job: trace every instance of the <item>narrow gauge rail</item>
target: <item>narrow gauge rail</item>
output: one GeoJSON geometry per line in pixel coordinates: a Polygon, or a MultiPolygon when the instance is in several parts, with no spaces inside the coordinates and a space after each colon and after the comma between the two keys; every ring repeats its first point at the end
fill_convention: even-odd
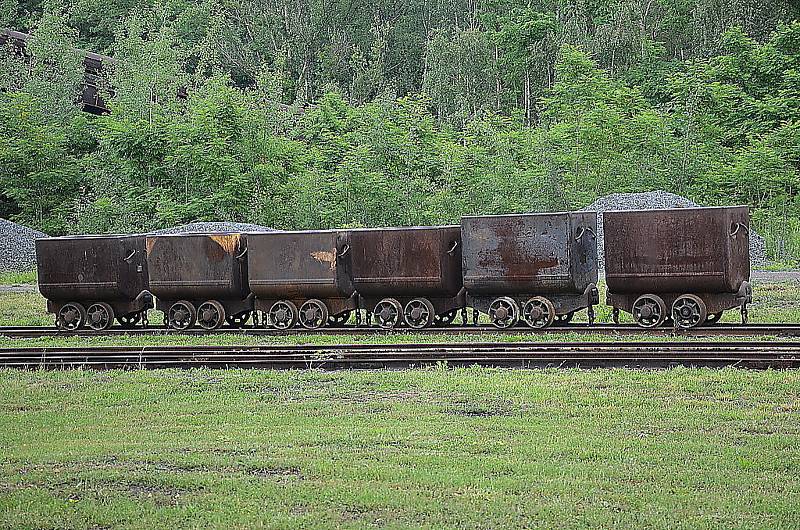
{"type": "Polygon", "coordinates": [[[206,330],[199,328],[176,330],[162,326],[143,328],[131,328],[113,327],[107,330],[98,331],[87,329],[68,331],[46,326],[0,326],[0,336],[12,338],[60,337],[73,336],[141,336],[186,335],[235,334],[257,336],[281,336],[305,334],[312,335],[370,335],[413,334],[428,335],[511,334],[524,335],[577,333],[582,334],[617,335],[641,334],[663,336],[767,336],[800,337],[800,324],[718,324],[711,326],[675,330],[671,327],[643,328],[634,324],[623,325],[601,324],[590,325],[577,323],[565,325],[556,325],[543,329],[537,329],[524,326],[500,329],[493,326],[453,326],[418,329],[398,328],[387,330],[380,328],[359,328],[352,326],[335,326],[316,329],[293,328],[284,330],[271,328],[221,328],[214,330],[206,330]]]}
{"type": "Polygon", "coordinates": [[[555,367],[599,367],[662,368],[681,365],[720,367],[730,366],[762,369],[771,368],[783,369],[800,367],[800,342],[690,342],[550,343],[378,344],[308,345],[296,346],[209,346],[57,348],[0,348],[0,367],[27,369],[139,369],[205,367],[220,368],[319,369],[394,369],[434,365],[445,363],[449,366],[482,366],[528,368],[555,367]]]}

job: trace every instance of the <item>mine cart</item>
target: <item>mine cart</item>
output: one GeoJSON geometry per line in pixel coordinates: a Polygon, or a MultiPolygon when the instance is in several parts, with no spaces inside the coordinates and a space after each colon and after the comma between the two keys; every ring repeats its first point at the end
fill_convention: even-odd
{"type": "Polygon", "coordinates": [[[477,320],[478,311],[487,313],[494,326],[501,328],[511,327],[522,321],[535,328],[544,328],[555,322],[564,324],[570,321],[576,311],[587,308],[591,322],[594,316],[593,305],[598,303],[597,280],[598,276],[596,230],[597,220],[595,212],[533,214],[462,217],[464,287],[467,293],[467,305],[473,308],[473,320],[477,320]]]}
{"type": "Polygon", "coordinates": [[[279,329],[291,328],[297,324],[309,329],[314,329],[330,324],[344,324],[349,320],[352,311],[358,309],[358,299],[354,291],[351,278],[351,249],[348,231],[308,231],[253,233],[248,235],[249,285],[255,296],[255,309],[264,315],[264,323],[279,329]]]}
{"type": "Polygon", "coordinates": [[[390,328],[404,323],[413,328],[422,328],[436,324],[446,324],[452,322],[458,311],[464,307],[464,296],[461,273],[461,239],[459,226],[441,226],[350,230],[350,238],[353,285],[359,296],[359,306],[367,311],[367,319],[369,324],[373,316],[380,327],[390,328]]]}
{"type": "Polygon", "coordinates": [[[612,306],[615,323],[621,310],[631,313],[638,324],[644,327],[655,327],[671,319],[676,327],[687,328],[718,321],[724,310],[740,308],[743,322],[747,320],[747,304],[751,302],[749,246],[749,212],[747,207],[719,207],[606,212],[604,216],[605,267],[608,290],[607,304],[612,306]]]}
{"type": "Polygon", "coordinates": [[[157,235],[148,236],[146,243],[151,292],[157,298],[156,307],[164,312],[165,324],[175,329],[188,329],[196,324],[206,329],[217,329],[225,322],[231,325],[241,326],[248,320],[253,308],[253,298],[248,285],[247,268],[247,238],[245,234],[235,233],[198,234],[194,233],[157,235]]]}
{"type": "Polygon", "coordinates": [[[141,236],[127,236],[103,235],[48,238],[37,239],[36,247],[39,291],[47,300],[47,311],[56,315],[56,323],[61,329],[76,330],[85,325],[97,330],[109,329],[116,318],[123,326],[132,327],[141,322],[146,323],[147,310],[152,307],[152,297],[148,291],[148,269],[145,250],[145,238],[141,236]]]}

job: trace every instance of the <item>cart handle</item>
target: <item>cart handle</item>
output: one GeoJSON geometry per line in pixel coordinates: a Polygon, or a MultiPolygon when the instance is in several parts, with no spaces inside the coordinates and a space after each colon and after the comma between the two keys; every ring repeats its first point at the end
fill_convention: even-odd
{"type": "Polygon", "coordinates": [[[740,229],[744,229],[749,235],[749,227],[742,223],[738,223],[738,222],[732,224],[732,229],[735,225],[735,229],[733,229],[730,233],[730,237],[735,237],[737,233],[738,233],[740,229]]]}
{"type": "Polygon", "coordinates": [[[124,261],[130,263],[131,260],[136,253],[138,251],[134,250],[125,258],[124,257],[124,261]]]}
{"type": "Polygon", "coordinates": [[[346,255],[350,250],[350,246],[349,244],[345,244],[344,248],[342,250],[338,255],[337,257],[342,257],[346,255]]]}
{"type": "Polygon", "coordinates": [[[459,244],[459,240],[458,242],[457,240],[453,242],[453,246],[446,253],[452,256],[459,244]]]}
{"type": "Polygon", "coordinates": [[[579,241],[584,235],[586,232],[590,232],[595,239],[597,238],[596,234],[592,228],[588,227],[579,227],[578,232],[575,238],[575,241],[579,241]]]}

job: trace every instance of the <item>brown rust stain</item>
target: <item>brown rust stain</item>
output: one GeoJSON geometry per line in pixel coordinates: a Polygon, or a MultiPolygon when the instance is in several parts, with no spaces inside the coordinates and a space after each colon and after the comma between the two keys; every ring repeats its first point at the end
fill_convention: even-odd
{"type": "Polygon", "coordinates": [[[153,238],[149,237],[147,238],[146,239],[146,252],[149,256],[152,252],[153,246],[155,245],[157,238],[153,238]]]}
{"type": "Polygon", "coordinates": [[[334,247],[333,251],[319,251],[311,252],[311,256],[319,262],[322,263],[329,263],[330,269],[334,270],[336,266],[336,250],[334,247]]]}
{"type": "Polygon", "coordinates": [[[241,234],[226,234],[222,235],[213,235],[209,236],[211,240],[215,242],[228,254],[234,254],[238,247],[240,239],[241,234]]]}

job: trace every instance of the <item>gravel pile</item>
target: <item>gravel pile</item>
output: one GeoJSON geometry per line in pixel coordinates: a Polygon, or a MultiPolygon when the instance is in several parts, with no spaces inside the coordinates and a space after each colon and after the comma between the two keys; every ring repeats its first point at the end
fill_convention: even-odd
{"type": "Polygon", "coordinates": [[[0,272],[24,272],[36,267],[35,239],[49,236],[46,234],[4,219],[0,219],[0,272]]]}
{"type": "Polygon", "coordinates": [[[266,232],[273,231],[275,229],[255,224],[228,222],[197,222],[179,226],[152,231],[151,234],[197,233],[220,232],[224,233],[229,232],[233,233],[240,232],[266,232]]]}
{"type": "MultiPolygon", "coordinates": [[[[582,210],[598,211],[598,253],[599,267],[602,275],[604,267],[603,220],[602,212],[612,210],[638,210],[676,208],[691,208],[701,206],[688,199],[665,191],[659,191],[636,193],[624,193],[612,194],[598,199],[582,210]]],[[[766,245],[764,239],[752,230],[750,236],[750,254],[751,264],[753,268],[763,267],[767,263],[766,254],[766,245]]]]}

